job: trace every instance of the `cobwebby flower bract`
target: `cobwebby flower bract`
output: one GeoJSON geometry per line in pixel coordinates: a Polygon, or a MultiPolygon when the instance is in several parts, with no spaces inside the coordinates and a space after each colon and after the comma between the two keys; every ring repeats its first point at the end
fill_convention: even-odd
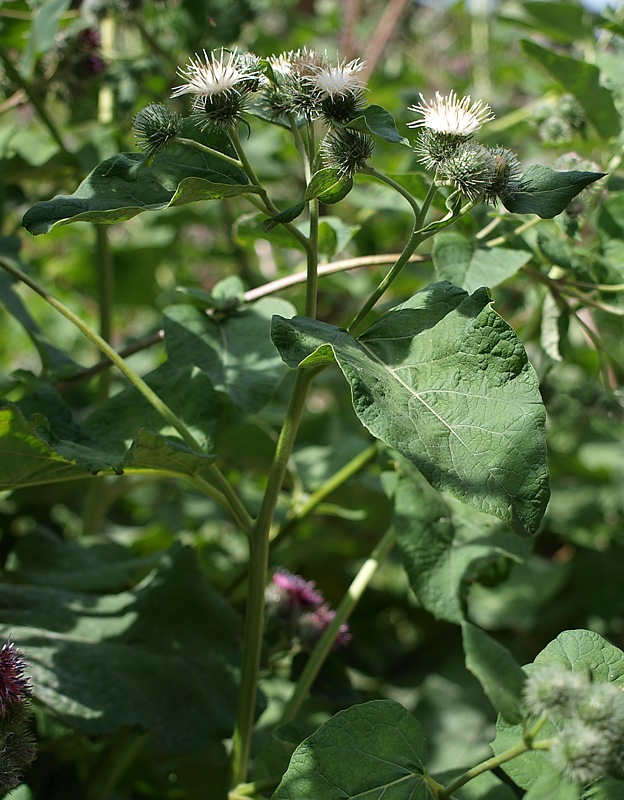
{"type": "Polygon", "coordinates": [[[137,144],[145,153],[147,159],[151,160],[156,154],[170,143],[181,132],[182,119],[180,115],[170,111],[165,105],[154,103],[144,108],[135,115],[133,125],[137,144]]]}
{"type": "Polygon", "coordinates": [[[566,726],[564,730],[552,739],[551,745],[548,756],[553,765],[563,774],[572,780],[584,784],[591,782],[604,776],[608,771],[612,762],[612,753],[610,744],[601,733],[579,721],[575,721],[566,726]]]}
{"type": "Polygon", "coordinates": [[[582,675],[553,667],[539,667],[531,671],[527,679],[524,690],[524,698],[529,711],[536,716],[547,715],[556,719],[573,716],[578,705],[587,690],[587,682],[582,675]]]}
{"type": "Polygon", "coordinates": [[[421,103],[409,107],[408,110],[423,114],[421,119],[408,123],[408,127],[425,127],[439,133],[465,137],[470,137],[480,129],[484,123],[493,119],[494,115],[489,105],[480,100],[473,102],[469,95],[459,99],[453,90],[448,95],[444,96],[437,92],[434,99],[427,101],[421,92],[420,97],[421,103]]]}
{"type": "Polygon", "coordinates": [[[494,202],[499,198],[504,199],[510,196],[518,190],[523,172],[517,157],[512,151],[502,147],[495,147],[488,149],[494,161],[495,172],[493,180],[484,197],[484,202],[494,202]]]}
{"type": "Polygon", "coordinates": [[[359,132],[339,128],[325,137],[320,148],[320,155],[325,167],[337,169],[341,178],[351,177],[365,166],[367,161],[373,153],[375,143],[373,137],[359,132]]]}
{"type": "Polygon", "coordinates": [[[364,105],[364,95],[365,85],[359,76],[359,72],[363,69],[364,65],[358,58],[348,63],[343,61],[333,65],[329,62],[324,66],[318,68],[315,74],[307,79],[310,84],[320,95],[323,118],[329,126],[335,123],[343,124],[355,118],[360,112],[364,105]]]}
{"type": "Polygon", "coordinates": [[[447,159],[438,168],[439,179],[449,182],[473,203],[484,201],[496,176],[496,168],[494,159],[487,148],[479,144],[471,142],[465,142],[447,159]]]}

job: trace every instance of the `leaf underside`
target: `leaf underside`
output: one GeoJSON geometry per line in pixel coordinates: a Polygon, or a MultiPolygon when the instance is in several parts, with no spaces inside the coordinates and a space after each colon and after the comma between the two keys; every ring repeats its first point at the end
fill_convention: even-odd
{"type": "Polygon", "coordinates": [[[471,295],[446,282],[433,285],[383,316],[358,340],[334,326],[300,317],[289,320],[274,318],[273,339],[285,362],[294,367],[327,358],[329,348],[350,385],[354,408],[361,422],[374,435],[410,460],[435,488],[447,491],[467,503],[508,523],[517,534],[530,535],[537,530],[549,496],[545,438],[545,414],[535,374],[514,331],[492,310],[488,293],[482,289],[471,295]]]}

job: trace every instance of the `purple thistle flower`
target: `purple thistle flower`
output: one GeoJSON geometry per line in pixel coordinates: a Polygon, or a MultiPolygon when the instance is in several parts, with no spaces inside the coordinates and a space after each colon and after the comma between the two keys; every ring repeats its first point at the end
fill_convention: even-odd
{"type": "MultiPolygon", "coordinates": [[[[324,632],[334,620],[336,613],[327,603],[313,610],[302,614],[299,620],[299,634],[302,642],[307,650],[312,650],[324,632]]],[[[334,651],[343,647],[348,644],[352,637],[349,631],[347,623],[343,623],[340,627],[332,648],[334,651]]]]}
{"type": "Polygon", "coordinates": [[[26,663],[13,642],[9,638],[0,651],[0,714],[2,718],[6,717],[12,706],[23,703],[31,696],[32,690],[28,678],[24,674],[26,663]]]}
{"type": "Polygon", "coordinates": [[[98,30],[94,28],[85,28],[80,32],[79,37],[80,42],[91,48],[99,48],[101,44],[101,40],[100,35],[98,30]]]}
{"type": "Polygon", "coordinates": [[[295,606],[301,609],[313,609],[323,604],[324,600],[323,595],[317,590],[314,582],[305,581],[301,576],[293,574],[284,569],[280,569],[273,575],[273,585],[277,589],[283,600],[292,606],[295,606]]]}

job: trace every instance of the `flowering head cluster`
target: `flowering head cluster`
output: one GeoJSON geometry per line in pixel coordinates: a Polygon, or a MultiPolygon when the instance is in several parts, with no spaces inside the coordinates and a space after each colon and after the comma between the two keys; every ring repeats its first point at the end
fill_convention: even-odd
{"type": "Polygon", "coordinates": [[[0,651],[0,795],[2,796],[20,784],[24,771],[35,758],[36,750],[30,727],[28,700],[31,695],[31,686],[25,674],[26,666],[25,661],[11,640],[5,643],[0,651]]]}
{"type": "Polygon", "coordinates": [[[472,202],[492,202],[510,195],[517,190],[521,176],[519,162],[512,152],[500,147],[488,148],[473,141],[474,134],[478,132],[484,123],[492,120],[494,116],[489,106],[480,100],[473,102],[470,96],[459,98],[453,90],[445,97],[438,92],[434,99],[427,101],[421,93],[419,104],[408,109],[420,113],[421,118],[412,122],[407,126],[420,129],[414,148],[417,156],[427,169],[435,169],[440,180],[451,184],[472,202]]]}
{"type": "MultiPolygon", "coordinates": [[[[317,590],[314,583],[305,581],[301,576],[293,574],[283,569],[275,571],[271,584],[265,590],[265,600],[268,614],[293,637],[297,638],[305,649],[312,650],[322,634],[335,618],[335,613],[325,601],[322,593],[317,590]]],[[[351,638],[347,625],[343,624],[340,628],[334,644],[334,650],[348,644],[351,638]]]]}
{"type": "Polygon", "coordinates": [[[527,707],[532,714],[539,717],[546,716],[554,723],[559,732],[552,740],[548,755],[554,766],[571,780],[584,784],[594,781],[608,774],[619,774],[624,758],[624,690],[612,683],[592,683],[588,674],[570,672],[556,668],[536,668],[529,676],[526,683],[524,696],[527,707]]]}
{"type": "Polygon", "coordinates": [[[239,121],[252,93],[257,91],[264,79],[259,59],[251,53],[241,53],[236,50],[228,51],[222,48],[208,54],[205,50],[201,55],[197,54],[189,60],[187,66],[178,70],[178,74],[186,82],[174,88],[171,96],[175,98],[190,93],[193,97],[193,110],[201,128],[211,127],[216,128],[234,125],[239,121]]]}
{"type": "Polygon", "coordinates": [[[573,96],[568,93],[559,98],[555,104],[543,105],[535,111],[533,118],[538,127],[538,133],[540,138],[545,144],[558,145],[572,140],[577,136],[585,137],[587,133],[587,119],[583,108],[573,96]]]}
{"type": "Polygon", "coordinates": [[[320,117],[329,125],[346,123],[358,115],[364,104],[365,85],[360,76],[364,63],[357,59],[347,62],[343,60],[333,64],[327,56],[305,48],[295,51],[285,52],[269,59],[269,81],[264,92],[264,99],[271,115],[275,118],[291,115],[310,121],[320,117]]]}

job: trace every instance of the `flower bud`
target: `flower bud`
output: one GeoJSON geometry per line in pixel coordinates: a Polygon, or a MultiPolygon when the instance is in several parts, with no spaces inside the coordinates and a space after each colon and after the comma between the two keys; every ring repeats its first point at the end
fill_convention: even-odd
{"type": "Polygon", "coordinates": [[[529,673],[524,690],[524,698],[529,711],[536,716],[546,715],[555,719],[570,718],[575,715],[577,706],[582,699],[587,689],[587,684],[582,675],[553,667],[538,667],[529,673]]]}
{"type": "Polygon", "coordinates": [[[350,177],[365,166],[366,162],[372,154],[374,149],[374,137],[346,129],[337,129],[326,136],[321,145],[320,152],[323,163],[325,167],[337,169],[341,177],[350,177]]]}
{"type": "Polygon", "coordinates": [[[555,767],[570,780],[585,784],[605,776],[611,766],[612,754],[610,744],[600,732],[586,725],[578,720],[567,725],[557,736],[552,739],[551,746],[548,752],[549,758],[555,767]]]}
{"type": "Polygon", "coordinates": [[[484,196],[484,202],[494,202],[499,198],[504,199],[508,197],[518,190],[522,176],[522,170],[519,162],[514,153],[507,149],[502,147],[488,148],[494,162],[494,176],[492,181],[484,196]]]}
{"type": "Polygon", "coordinates": [[[151,161],[158,152],[166,147],[181,131],[182,118],[177,114],[170,111],[165,105],[153,103],[144,108],[135,115],[133,125],[137,144],[145,153],[147,161],[151,161]]]}
{"type": "Polygon", "coordinates": [[[444,181],[448,181],[473,203],[484,200],[496,178],[496,162],[490,151],[485,147],[477,143],[469,142],[460,146],[455,153],[438,166],[438,177],[444,181]]]}

